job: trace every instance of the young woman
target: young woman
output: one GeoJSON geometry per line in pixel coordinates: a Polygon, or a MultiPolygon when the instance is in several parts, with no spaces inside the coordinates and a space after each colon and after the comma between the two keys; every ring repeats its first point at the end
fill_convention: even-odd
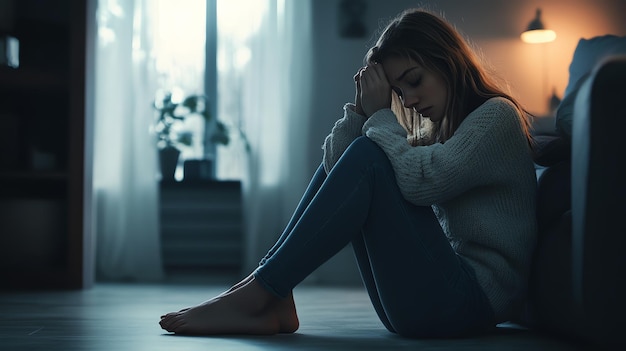
{"type": "Polygon", "coordinates": [[[535,205],[535,176],[528,116],[515,100],[496,86],[475,58],[467,44],[453,27],[438,17],[423,10],[406,10],[388,25],[354,77],[356,90],[355,102],[344,105],[343,117],[336,122],[323,144],[324,158],[285,231],[254,272],[224,293],[202,304],[162,316],[160,326],[167,331],[183,334],[267,334],[295,332],[299,326],[292,291],[305,277],[351,242],[362,278],[378,316],[389,331],[408,337],[457,337],[481,333],[517,315],[523,301],[532,252],[536,238],[535,205]]]}

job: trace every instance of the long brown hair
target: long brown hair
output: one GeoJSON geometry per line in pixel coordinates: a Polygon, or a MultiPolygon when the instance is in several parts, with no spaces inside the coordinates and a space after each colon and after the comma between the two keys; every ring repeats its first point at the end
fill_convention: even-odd
{"type": "MultiPolygon", "coordinates": [[[[469,45],[454,27],[439,17],[423,9],[407,9],[388,24],[373,47],[368,52],[365,58],[366,63],[382,62],[386,57],[407,57],[439,75],[445,82],[448,90],[446,116],[441,122],[434,124],[430,142],[444,142],[450,138],[468,114],[492,97],[504,97],[511,101],[518,109],[522,118],[522,126],[530,145],[532,145],[530,114],[522,108],[519,102],[498,86],[493,78],[487,74],[469,45]]],[[[402,113],[413,116],[419,115],[414,111],[405,108],[402,113]]],[[[393,93],[395,101],[399,100],[397,94],[393,93]]]]}

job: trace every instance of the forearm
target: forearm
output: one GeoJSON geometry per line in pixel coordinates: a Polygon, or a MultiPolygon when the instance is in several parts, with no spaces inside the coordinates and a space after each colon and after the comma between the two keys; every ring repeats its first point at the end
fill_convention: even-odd
{"type": "Polygon", "coordinates": [[[354,111],[354,104],[346,104],[344,107],[344,116],[335,123],[330,134],[326,137],[322,148],[324,152],[323,163],[327,174],[331,170],[344,152],[355,139],[362,135],[362,127],[366,120],[364,116],[360,115],[354,111]]]}

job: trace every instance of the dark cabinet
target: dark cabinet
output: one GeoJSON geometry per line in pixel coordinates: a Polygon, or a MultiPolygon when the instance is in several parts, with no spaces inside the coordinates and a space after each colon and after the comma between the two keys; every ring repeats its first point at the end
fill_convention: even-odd
{"type": "Polygon", "coordinates": [[[243,225],[241,181],[190,181],[188,182],[162,182],[160,189],[160,224],[164,267],[167,274],[203,272],[238,273],[242,266],[243,254],[243,225]]]}

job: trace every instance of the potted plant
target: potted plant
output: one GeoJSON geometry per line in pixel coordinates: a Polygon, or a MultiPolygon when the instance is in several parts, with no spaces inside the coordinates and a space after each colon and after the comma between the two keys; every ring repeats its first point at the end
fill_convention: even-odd
{"type": "MultiPolygon", "coordinates": [[[[208,99],[203,95],[190,95],[181,99],[175,100],[171,92],[164,92],[161,97],[156,99],[154,103],[154,107],[158,113],[156,122],[154,128],[157,138],[157,146],[159,150],[159,155],[162,177],[163,180],[173,180],[179,157],[181,152],[180,146],[190,146],[193,140],[191,132],[177,129],[176,126],[183,123],[185,119],[193,115],[198,115],[203,117],[206,122],[210,121],[211,117],[208,107],[208,99]]],[[[210,140],[211,142],[217,144],[228,145],[230,141],[229,131],[226,125],[220,121],[216,119],[210,140]]]]}

